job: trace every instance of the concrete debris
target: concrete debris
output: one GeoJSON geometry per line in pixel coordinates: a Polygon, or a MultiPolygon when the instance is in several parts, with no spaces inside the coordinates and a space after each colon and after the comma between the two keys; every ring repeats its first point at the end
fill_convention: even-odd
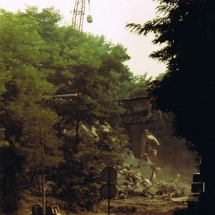
{"type": "Polygon", "coordinates": [[[160,145],[158,141],[152,134],[148,129],[145,129],[145,140],[148,144],[148,142],[153,143],[157,143],[155,144],[160,145]]]}
{"type": "Polygon", "coordinates": [[[174,201],[178,199],[182,199],[187,198],[191,191],[191,180],[182,176],[177,173],[176,177],[168,182],[160,181],[159,177],[161,173],[161,168],[157,167],[154,163],[140,159],[134,158],[132,151],[128,151],[123,154],[124,158],[124,165],[116,167],[118,174],[116,184],[118,191],[117,197],[116,198],[120,199],[124,199],[135,196],[143,196],[147,198],[159,198],[166,199],[174,201]]]}

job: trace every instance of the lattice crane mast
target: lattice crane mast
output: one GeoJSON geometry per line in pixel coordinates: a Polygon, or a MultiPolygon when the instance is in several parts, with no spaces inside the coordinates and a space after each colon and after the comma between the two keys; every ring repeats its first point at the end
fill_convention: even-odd
{"type": "MultiPolygon", "coordinates": [[[[74,9],[73,11],[72,24],[73,28],[77,29],[81,31],[83,30],[83,26],[85,11],[86,0],[76,0],[75,3],[74,9]]],[[[87,17],[87,21],[88,23],[92,23],[93,21],[92,16],[90,14],[90,0],[88,0],[89,8],[89,15],[87,17]]]]}

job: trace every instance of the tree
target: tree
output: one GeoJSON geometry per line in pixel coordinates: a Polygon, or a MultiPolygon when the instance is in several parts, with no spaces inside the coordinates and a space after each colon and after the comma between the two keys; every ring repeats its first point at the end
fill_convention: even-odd
{"type": "Polygon", "coordinates": [[[48,177],[56,182],[55,195],[67,201],[71,208],[75,209],[74,205],[90,210],[94,204],[101,200],[99,192],[100,180],[100,174],[102,170],[108,163],[112,163],[116,164],[121,162],[120,148],[127,146],[126,135],[122,134],[123,129],[120,120],[120,115],[123,111],[118,102],[124,82],[128,82],[131,78],[131,73],[128,68],[124,63],[129,57],[124,47],[119,44],[115,45],[106,41],[104,37],[95,36],[77,31],[70,26],[60,26],[57,24],[60,19],[59,12],[51,8],[44,9],[40,12],[34,7],[28,7],[23,16],[36,20],[39,35],[43,38],[45,45],[42,50],[49,56],[41,63],[40,68],[53,71],[47,76],[47,81],[57,87],[57,94],[77,93],[81,92],[82,96],[67,101],[59,99],[56,103],[46,105],[56,111],[60,119],[54,127],[58,132],[58,136],[62,141],[61,149],[65,160],[59,167],[54,169],[54,173],[48,177]],[[92,128],[95,129],[97,134],[92,135],[92,128]],[[67,133],[73,133],[73,135],[67,135],[67,133]],[[107,127],[108,131],[102,129],[107,127]]]}
{"type": "Polygon", "coordinates": [[[215,65],[215,56],[214,51],[215,45],[214,41],[215,23],[215,16],[214,12],[215,6],[215,2],[210,0],[192,0],[188,1],[176,0],[162,0],[157,8],[159,15],[151,21],[146,22],[144,25],[134,24],[128,24],[127,26],[137,33],[146,35],[151,32],[155,34],[154,44],[163,44],[163,48],[150,54],[152,57],[166,63],[168,70],[161,81],[153,81],[150,86],[149,91],[149,95],[153,97],[153,101],[154,107],[164,112],[170,112],[174,113],[174,118],[173,122],[176,136],[187,139],[187,146],[189,150],[197,152],[197,157],[200,162],[199,166],[202,175],[206,184],[206,202],[208,209],[203,214],[213,214],[215,210],[214,206],[215,198],[215,186],[214,181],[215,175],[214,158],[215,145],[213,141],[215,137],[213,126],[215,122],[214,111],[215,103],[214,92],[215,84],[214,86],[215,77],[214,73],[215,65]]]}
{"type": "MultiPolygon", "coordinates": [[[[13,213],[18,208],[21,191],[26,185],[30,183],[26,174],[29,173],[29,170],[37,168],[40,164],[42,153],[40,149],[41,129],[40,130],[42,119],[45,130],[49,134],[53,133],[52,125],[56,118],[56,114],[41,110],[40,104],[45,94],[53,94],[56,89],[52,84],[46,81],[46,77],[50,72],[50,70],[46,70],[40,67],[41,63],[47,58],[47,54],[41,49],[45,45],[38,33],[35,20],[23,17],[21,12],[12,13],[1,10],[0,19],[1,23],[0,30],[0,55],[1,63],[0,80],[1,84],[0,91],[0,95],[1,99],[0,104],[1,108],[0,117],[1,139],[0,152],[1,156],[0,165],[1,195],[1,203],[2,211],[8,214],[13,213]]],[[[58,141],[55,138],[55,143],[58,141]]]]}
{"type": "Polygon", "coordinates": [[[108,163],[117,164],[121,162],[120,149],[127,146],[127,138],[124,134],[120,119],[120,115],[123,111],[118,102],[122,90],[132,78],[131,71],[123,64],[129,58],[124,47],[119,44],[115,45],[106,41],[104,37],[95,36],[77,31],[70,26],[59,26],[58,24],[61,19],[60,13],[52,8],[45,8],[40,13],[36,7],[27,7],[25,12],[12,13],[1,10],[0,19],[2,23],[0,27],[0,84],[0,100],[1,109],[0,116],[0,156],[0,179],[4,182],[1,187],[2,207],[4,212],[13,214],[19,206],[20,195],[23,189],[27,189],[30,182],[30,173],[43,167],[52,169],[52,174],[46,177],[55,181],[57,185],[55,195],[67,201],[71,204],[90,209],[100,200],[99,190],[100,176],[101,171],[108,163]],[[52,95],[57,94],[77,93],[81,92],[83,96],[79,97],[66,99],[58,98],[51,100],[52,95]],[[66,135],[71,127],[75,129],[75,135],[66,135]],[[89,197],[94,193],[94,198],[89,197]]]}
{"type": "Polygon", "coordinates": [[[107,43],[103,37],[95,37],[91,35],[80,35],[72,31],[70,27],[58,29],[75,35],[73,40],[68,40],[72,36],[68,33],[64,34],[64,37],[60,43],[63,48],[61,52],[62,57],[65,61],[64,68],[66,67],[66,71],[62,68],[49,78],[54,84],[58,84],[57,80],[61,79],[61,83],[59,83],[59,93],[81,92],[82,96],[76,98],[70,103],[56,105],[57,112],[61,117],[61,129],[69,130],[73,128],[75,132],[74,136],[69,137],[62,134],[61,137],[64,141],[63,149],[65,161],[59,168],[56,176],[57,186],[56,193],[60,198],[65,199],[73,210],[77,207],[84,208],[88,210],[92,209],[93,205],[101,200],[99,192],[100,182],[100,174],[103,168],[110,162],[116,164],[121,162],[119,148],[126,146],[127,142],[122,133],[122,127],[120,123],[120,114],[123,110],[118,103],[121,81],[120,77],[125,76],[124,80],[127,80],[126,75],[129,77],[129,72],[122,62],[128,58],[124,48],[120,45],[114,46],[113,44],[107,43]],[[96,138],[86,133],[86,126],[90,132],[92,128],[96,129],[98,137],[96,138]],[[102,127],[111,126],[110,132],[103,131],[102,127]],[[79,43],[73,41],[76,40],[77,40],[77,35],[79,43]]]}
{"type": "Polygon", "coordinates": [[[143,74],[145,75],[140,75],[134,76],[130,82],[129,81],[129,86],[127,86],[127,93],[130,95],[127,97],[141,97],[146,96],[147,92],[147,85],[152,79],[151,77],[147,79],[147,73],[143,74]]]}

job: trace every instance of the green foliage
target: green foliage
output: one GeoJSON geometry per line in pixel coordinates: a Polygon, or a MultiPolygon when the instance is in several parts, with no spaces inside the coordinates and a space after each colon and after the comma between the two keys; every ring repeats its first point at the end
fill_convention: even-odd
{"type": "MultiPolygon", "coordinates": [[[[120,162],[119,148],[127,146],[126,137],[121,134],[122,130],[122,126],[120,120],[120,115],[123,110],[118,103],[121,82],[130,78],[128,69],[123,65],[123,61],[128,57],[121,45],[117,45],[117,49],[113,44],[106,43],[103,37],[94,37],[91,35],[86,35],[80,34],[79,43],[69,40],[68,33],[65,33],[62,42],[65,46],[65,40],[67,43],[67,47],[71,47],[71,51],[69,48],[64,48],[62,58],[68,59],[64,66],[68,63],[67,71],[59,70],[49,78],[56,86],[60,77],[61,82],[58,93],[62,94],[67,93],[81,92],[82,96],[75,98],[67,102],[59,102],[55,103],[55,108],[61,117],[60,125],[62,130],[71,128],[70,129],[74,130],[74,136],[69,138],[65,135],[61,134],[64,144],[64,157],[66,162],[59,166],[58,173],[56,177],[57,185],[56,193],[60,198],[65,199],[70,205],[70,209],[78,207],[84,208],[88,210],[92,209],[93,205],[100,200],[99,188],[100,186],[100,174],[102,170],[109,162],[115,164],[120,162]],[[85,134],[82,125],[89,127],[93,126],[97,129],[106,124],[112,125],[113,130],[107,133],[99,130],[99,141],[88,134],[85,134]],[[114,138],[121,141],[113,141],[114,138]],[[118,57],[116,58],[118,48],[118,57]]],[[[66,30],[65,26],[62,30],[73,33],[69,26],[66,30]]]]}
{"type": "Polygon", "coordinates": [[[0,180],[4,181],[6,187],[1,187],[2,193],[2,206],[7,214],[13,214],[19,206],[22,189],[28,189],[31,174],[35,171],[40,171],[42,164],[46,170],[50,168],[53,172],[48,177],[56,182],[55,194],[71,204],[71,199],[74,205],[90,210],[100,199],[99,191],[101,170],[110,163],[117,164],[121,162],[121,158],[119,154],[121,148],[127,145],[127,137],[123,133],[120,117],[123,110],[118,103],[122,89],[126,90],[125,84],[132,79],[131,71],[123,64],[129,58],[124,47],[119,44],[115,45],[105,40],[105,38],[82,33],[75,30],[70,26],[59,26],[62,16],[52,8],[45,8],[40,13],[36,7],[27,7],[25,12],[10,13],[1,9],[0,18],[0,65],[0,148],[1,157],[0,168],[0,180]],[[74,98],[59,98],[51,99],[53,94],[67,94],[81,92],[83,96],[74,98]],[[92,131],[88,132],[89,128],[96,128],[99,137],[92,136],[92,131]],[[75,135],[69,136],[62,131],[69,131],[74,127],[75,135]],[[42,153],[42,144],[44,148],[44,157],[42,153]],[[13,193],[17,194],[11,198],[13,193]],[[10,182],[14,185],[9,186],[10,182]]]}
{"type": "Polygon", "coordinates": [[[147,95],[147,85],[152,79],[151,77],[147,79],[147,73],[146,73],[143,75],[134,76],[133,80],[132,81],[132,85],[130,87],[130,97],[141,97],[147,95]]]}
{"type": "Polygon", "coordinates": [[[148,86],[152,80],[152,77],[147,78],[147,73],[146,73],[142,75],[132,75],[128,77],[121,82],[120,87],[121,91],[119,93],[119,97],[122,98],[138,97],[142,97],[147,95],[147,90],[148,86]]]}
{"type": "Polygon", "coordinates": [[[97,148],[92,145],[93,144],[87,143],[89,144],[88,149],[84,143],[79,143],[77,148],[78,152],[74,154],[74,150],[68,150],[73,143],[69,143],[66,148],[65,154],[67,155],[67,163],[60,166],[61,171],[57,176],[57,183],[58,191],[57,189],[58,197],[63,199],[67,201],[69,205],[71,210],[73,210],[77,207],[84,208],[91,211],[93,204],[98,202],[100,198],[99,195],[99,186],[100,180],[98,172],[102,170],[102,165],[104,168],[104,164],[98,162],[98,157],[100,161],[102,159],[96,154],[97,148]],[[92,153],[92,149],[96,149],[95,153],[92,153]],[[70,152],[70,154],[67,153],[70,152]]]}
{"type": "MultiPolygon", "coordinates": [[[[1,61],[0,68],[0,78],[1,82],[0,95],[0,102],[1,110],[0,115],[1,141],[1,146],[2,159],[5,155],[8,161],[2,160],[1,164],[0,181],[4,180],[3,189],[7,189],[7,191],[1,192],[2,206],[7,214],[12,213],[17,209],[19,202],[18,197],[25,183],[21,183],[19,179],[25,176],[27,169],[32,168],[36,168],[39,158],[35,159],[35,153],[40,147],[39,141],[40,137],[41,118],[42,116],[41,109],[37,103],[41,101],[44,94],[49,94],[55,92],[55,87],[46,81],[46,77],[51,72],[40,68],[41,62],[46,60],[47,55],[42,49],[44,43],[37,31],[36,20],[26,18],[20,11],[15,14],[1,10],[0,19],[2,23],[0,27],[0,57],[1,61]],[[23,167],[27,164],[27,168],[23,167]],[[20,165],[18,169],[16,165],[20,165]],[[6,172],[7,168],[9,172],[6,172]]],[[[48,114],[45,121],[50,130],[53,123],[54,116],[48,114]]]]}

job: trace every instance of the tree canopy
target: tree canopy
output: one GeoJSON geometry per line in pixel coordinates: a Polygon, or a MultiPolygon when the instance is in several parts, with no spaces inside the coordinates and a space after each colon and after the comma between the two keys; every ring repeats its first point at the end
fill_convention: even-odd
{"type": "MultiPolygon", "coordinates": [[[[215,193],[215,186],[213,180],[215,176],[215,168],[210,165],[214,162],[214,157],[215,145],[213,141],[215,137],[213,126],[215,122],[214,114],[215,101],[214,97],[215,65],[215,56],[214,51],[215,45],[214,40],[215,24],[214,26],[215,18],[214,10],[215,8],[215,2],[210,0],[192,0],[188,1],[174,0],[162,0],[157,8],[158,14],[156,18],[142,25],[132,23],[126,26],[136,33],[146,35],[151,32],[155,34],[155,38],[152,42],[155,44],[163,44],[161,49],[152,53],[151,57],[166,63],[168,71],[160,81],[158,80],[152,82],[148,91],[153,100],[154,107],[165,112],[170,112],[174,113],[174,121],[175,135],[181,138],[186,138],[188,149],[197,152],[200,163],[200,169],[206,183],[206,188],[208,193],[215,193]]],[[[214,206],[212,194],[209,199],[212,200],[210,206],[214,206]]]]}
{"type": "Polygon", "coordinates": [[[104,167],[116,165],[122,163],[121,150],[128,146],[127,136],[121,123],[120,116],[124,111],[117,101],[121,98],[144,96],[146,89],[146,85],[152,78],[147,79],[146,74],[135,77],[124,63],[130,59],[126,49],[120,44],[113,44],[106,40],[104,36],[96,36],[77,31],[70,26],[63,26],[59,24],[62,18],[61,14],[53,8],[45,8],[40,11],[35,7],[27,7],[25,11],[13,13],[4,10],[0,11],[0,20],[2,24],[0,28],[0,133],[0,185],[1,211],[7,214],[14,214],[20,204],[25,189],[31,189],[35,191],[31,186],[36,176],[41,174],[42,167],[44,167],[46,178],[54,184],[51,194],[67,202],[68,208],[74,210],[80,207],[89,210],[101,200],[99,192],[100,185],[100,173],[104,167]],[[72,97],[61,97],[56,95],[75,94],[82,96],[72,97]]]}
{"type": "Polygon", "coordinates": [[[0,68],[0,156],[1,204],[2,212],[9,214],[14,214],[18,207],[23,189],[29,188],[31,183],[31,176],[40,173],[43,164],[46,172],[51,172],[46,178],[54,181],[56,185],[54,195],[72,204],[89,210],[100,198],[99,192],[100,174],[103,168],[108,164],[116,164],[121,162],[121,158],[118,152],[120,147],[127,147],[127,137],[123,132],[123,128],[120,121],[120,115],[123,110],[117,101],[122,95],[122,87],[133,78],[132,74],[124,63],[129,57],[125,48],[120,44],[115,45],[109,42],[102,36],[95,36],[77,31],[70,26],[58,25],[63,16],[53,8],[45,8],[40,11],[35,7],[27,7],[25,11],[13,13],[4,10],[0,11],[0,68]],[[54,98],[53,95],[71,94],[79,93],[83,96],[72,98],[54,98]],[[89,197],[92,192],[95,198],[89,197]]]}

